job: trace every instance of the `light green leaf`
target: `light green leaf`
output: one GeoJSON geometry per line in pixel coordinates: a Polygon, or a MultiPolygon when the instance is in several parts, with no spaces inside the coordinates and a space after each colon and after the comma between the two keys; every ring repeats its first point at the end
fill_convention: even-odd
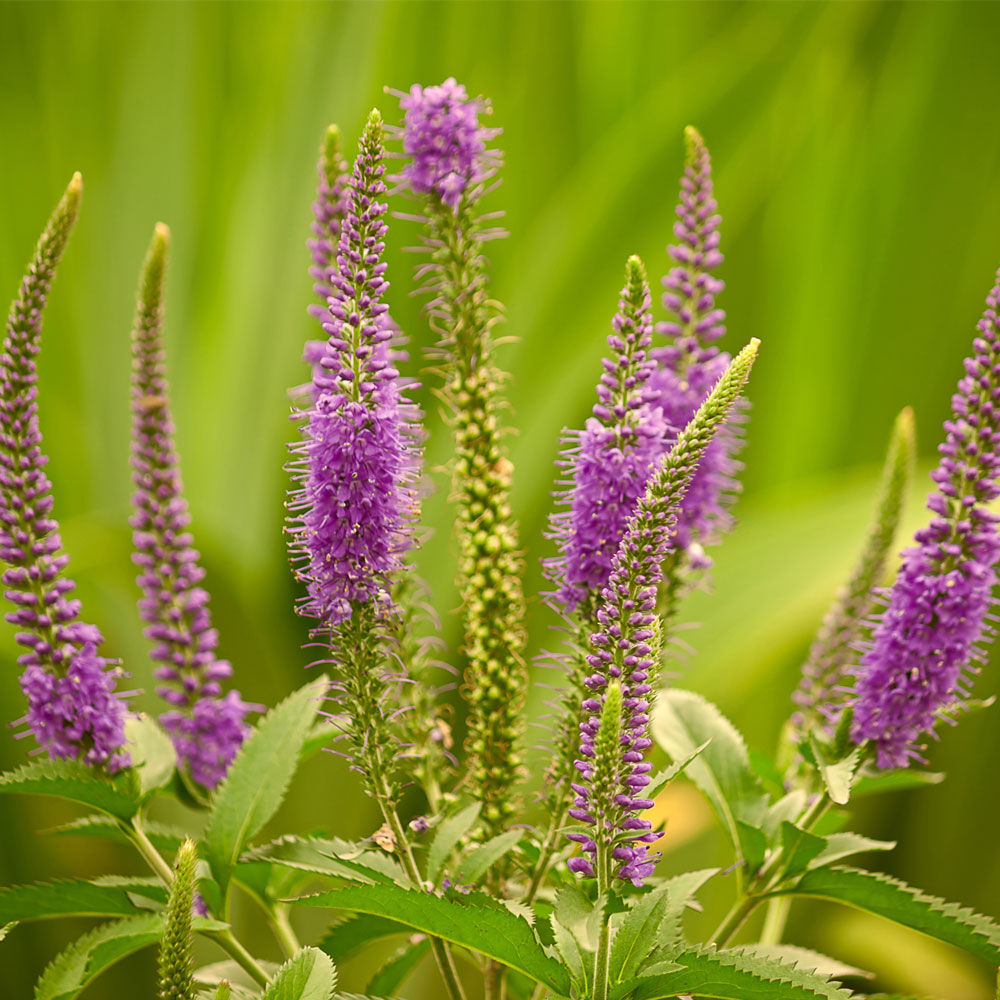
{"type": "Polygon", "coordinates": [[[482,803],[474,803],[441,822],[436,832],[428,853],[426,874],[429,881],[435,884],[452,850],[471,829],[477,821],[482,803]]]}
{"type": "Polygon", "coordinates": [[[615,929],[610,958],[610,982],[618,982],[630,979],[638,975],[645,960],[657,946],[660,928],[664,921],[670,899],[668,887],[661,887],[638,898],[615,929]]]}
{"type": "Polygon", "coordinates": [[[752,954],[771,959],[828,977],[839,979],[849,976],[863,978],[873,978],[873,974],[806,948],[788,944],[776,944],[770,945],[757,944],[742,948],[743,954],[752,954]]]}
{"type": "Polygon", "coordinates": [[[1000,927],[993,921],[967,908],[924,893],[889,876],[847,867],[832,868],[828,867],[808,871],[786,892],[841,902],[878,915],[960,948],[996,966],[1000,966],[1000,927]]]}
{"type": "Polygon", "coordinates": [[[523,830],[510,830],[491,839],[468,853],[460,862],[456,879],[461,884],[475,884],[487,872],[490,867],[513,849],[523,837],[523,830]]]}
{"type": "Polygon", "coordinates": [[[586,993],[590,982],[593,963],[593,954],[596,950],[604,906],[604,900],[595,905],[578,885],[571,885],[564,888],[557,894],[553,911],[550,915],[550,922],[556,947],[567,967],[578,993],[586,993]]]}
{"type": "Polygon", "coordinates": [[[781,833],[783,860],[783,868],[789,876],[797,875],[806,869],[814,859],[820,855],[827,845],[826,839],[803,830],[787,821],[781,823],[781,833]]]}
{"type": "Polygon", "coordinates": [[[369,982],[366,992],[369,996],[388,996],[394,993],[397,988],[403,984],[410,974],[430,951],[430,939],[421,935],[419,938],[408,943],[394,954],[379,970],[369,982]]]}
{"type": "Polygon", "coordinates": [[[852,792],[856,796],[869,795],[939,784],[945,779],[945,773],[925,771],[914,768],[906,768],[859,775],[852,792]]]}
{"type": "Polygon", "coordinates": [[[722,822],[734,845],[742,856],[737,819],[751,826],[759,826],[766,807],[766,796],[758,779],[751,769],[744,739],[716,707],[697,694],[679,689],[667,689],[657,701],[653,711],[652,736],[674,761],[687,760],[703,743],[710,742],[701,753],[687,765],[685,772],[708,799],[722,822]]]}
{"type": "Polygon", "coordinates": [[[0,927],[0,941],[1,943],[17,925],[17,922],[10,922],[0,927]]]}
{"type": "Polygon", "coordinates": [[[828,865],[858,853],[873,851],[888,851],[895,848],[896,843],[871,839],[854,833],[846,832],[830,834],[826,838],[826,846],[810,863],[809,867],[816,868],[828,865]]]}
{"type": "Polygon", "coordinates": [[[157,789],[166,785],[172,777],[176,766],[176,752],[170,737],[153,718],[143,713],[136,716],[130,716],[125,722],[125,735],[130,745],[129,749],[133,766],[132,774],[138,786],[138,795],[144,799],[157,789]]]}
{"type": "Polygon", "coordinates": [[[331,1000],[336,983],[336,971],[332,960],[320,949],[306,946],[279,969],[272,982],[263,994],[261,1000],[331,1000]]]}
{"type": "Polygon", "coordinates": [[[692,948],[670,957],[680,968],[675,971],[633,980],[616,988],[611,994],[612,1000],[629,996],[631,1000],[663,1000],[685,993],[718,1000],[849,1000],[852,994],[837,987],[824,978],[768,958],[759,957],[741,949],[722,951],[692,948]]]}
{"type": "Polygon", "coordinates": [[[849,801],[851,790],[861,758],[861,749],[857,746],[843,759],[832,762],[827,761],[822,748],[812,734],[808,740],[818,771],[831,800],[836,804],[843,805],[849,801]]]}
{"type": "MultiPolygon", "coordinates": [[[[74,835],[111,840],[117,843],[131,843],[116,821],[106,816],[92,814],[43,831],[45,835],[63,836],[74,835]]],[[[171,854],[175,852],[186,835],[185,831],[180,828],[150,820],[144,819],[142,825],[143,831],[159,851],[171,854]]]]}
{"type": "Polygon", "coordinates": [[[709,745],[712,740],[707,740],[682,759],[676,760],[670,765],[656,774],[650,784],[644,791],[645,797],[652,798],[664,787],[682,773],[692,761],[698,757],[709,745]]]}
{"type": "Polygon", "coordinates": [[[684,873],[667,880],[663,886],[667,893],[668,902],[660,928],[657,947],[650,957],[650,961],[654,963],[667,960],[667,956],[677,948],[683,939],[682,923],[684,914],[689,908],[700,909],[697,903],[696,894],[704,884],[720,871],[717,867],[684,873]]]}
{"type": "Polygon", "coordinates": [[[514,914],[503,905],[480,893],[474,893],[458,898],[447,898],[431,893],[406,889],[391,883],[352,885],[295,900],[298,905],[333,908],[374,914],[398,921],[412,928],[470,949],[519,970],[563,996],[569,993],[569,978],[562,965],[547,955],[527,920],[514,914]]]}
{"type": "Polygon", "coordinates": [[[96,880],[70,879],[0,888],[0,924],[15,921],[28,921],[67,916],[134,916],[142,911],[133,900],[133,895],[164,904],[166,900],[166,892],[156,879],[139,877],[131,878],[110,877],[96,880]]]}
{"type": "Polygon", "coordinates": [[[138,810],[139,802],[129,789],[130,779],[123,775],[111,778],[74,760],[45,760],[35,760],[13,771],[0,774],[0,794],[35,794],[62,798],[89,806],[122,820],[130,820],[138,810]]]}
{"type": "Polygon", "coordinates": [[[238,753],[226,777],[215,792],[206,828],[204,842],[207,859],[224,895],[233,868],[249,842],[273,816],[282,802],[299,760],[299,753],[312,725],[328,683],[326,677],[320,677],[303,687],[273,709],[259,722],[238,753]]]}

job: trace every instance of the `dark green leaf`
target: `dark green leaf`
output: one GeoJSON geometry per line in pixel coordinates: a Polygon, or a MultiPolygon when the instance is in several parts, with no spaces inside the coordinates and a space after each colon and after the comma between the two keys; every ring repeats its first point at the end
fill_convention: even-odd
{"type": "Polygon", "coordinates": [[[846,867],[834,868],[827,867],[806,872],[798,882],[787,891],[795,894],[838,901],[881,916],[958,947],[996,966],[1000,966],[1000,927],[990,919],[967,908],[924,893],[886,875],[846,867]]]}
{"type": "Polygon", "coordinates": [[[793,876],[805,870],[813,860],[821,854],[827,845],[826,839],[812,834],[785,820],[781,825],[781,833],[783,860],[783,867],[788,876],[793,876]]]}
{"type": "Polygon", "coordinates": [[[415,929],[465,947],[519,970],[564,996],[569,992],[569,978],[564,968],[546,954],[527,920],[514,914],[503,905],[480,893],[474,893],[458,898],[446,898],[435,894],[406,889],[391,883],[368,885],[352,885],[296,900],[299,905],[326,907],[375,914],[393,919],[415,929]]]}
{"type": "Polygon", "coordinates": [[[462,884],[475,884],[487,872],[489,868],[513,849],[523,837],[523,830],[510,830],[491,839],[480,846],[468,852],[459,864],[456,881],[462,884]]]}
{"type": "Polygon", "coordinates": [[[111,878],[93,880],[71,879],[0,888],[0,924],[12,921],[28,921],[67,916],[133,916],[142,911],[133,900],[133,895],[161,903],[166,903],[166,892],[155,878],[111,878]]]}
{"type": "Polygon", "coordinates": [[[437,829],[428,853],[426,874],[429,881],[435,884],[452,850],[471,829],[477,821],[482,803],[474,803],[442,821],[437,829]]]}
{"type": "Polygon", "coordinates": [[[139,807],[139,802],[129,789],[129,779],[124,776],[111,778],[74,760],[51,760],[45,759],[26,764],[14,771],[0,774],[0,794],[35,794],[62,798],[92,807],[122,820],[132,819],[139,807]]]}
{"type": "Polygon", "coordinates": [[[746,823],[741,820],[736,820],[736,826],[740,852],[746,863],[746,870],[751,875],[757,872],[764,860],[767,849],[767,838],[763,830],[756,826],[746,823]]]}
{"type": "Polygon", "coordinates": [[[327,685],[326,677],[320,677],[303,687],[273,709],[259,722],[238,753],[226,777],[216,790],[205,832],[205,853],[213,873],[224,895],[233,868],[250,840],[273,816],[282,802],[299,760],[299,753],[311,727],[327,685]]]}
{"type": "Polygon", "coordinates": [[[759,781],[751,769],[744,739],[716,707],[696,693],[670,688],[659,698],[653,711],[652,732],[655,739],[674,761],[684,761],[708,740],[712,742],[687,766],[685,772],[708,799],[722,822],[737,850],[741,851],[737,819],[751,826],[759,826],[766,807],[766,796],[759,781]]]}
{"type": "Polygon", "coordinates": [[[323,951],[313,947],[305,947],[280,967],[274,978],[263,994],[261,1000],[331,1000],[336,983],[336,972],[333,962],[323,951]]]}
{"type": "Polygon", "coordinates": [[[397,921],[373,914],[363,913],[352,913],[330,926],[318,945],[325,952],[338,964],[357,952],[370,942],[399,934],[411,933],[411,929],[397,921]]]}
{"type": "MultiPolygon", "coordinates": [[[[84,817],[41,832],[50,835],[64,836],[69,835],[106,839],[119,843],[131,843],[116,821],[106,816],[93,815],[84,817]]],[[[142,826],[144,832],[158,850],[170,854],[175,853],[185,836],[185,831],[179,828],[145,819],[142,826]]]]}
{"type": "Polygon", "coordinates": [[[430,950],[430,940],[426,936],[409,942],[387,961],[369,982],[365,993],[371,996],[389,996],[398,989],[430,950]]]}

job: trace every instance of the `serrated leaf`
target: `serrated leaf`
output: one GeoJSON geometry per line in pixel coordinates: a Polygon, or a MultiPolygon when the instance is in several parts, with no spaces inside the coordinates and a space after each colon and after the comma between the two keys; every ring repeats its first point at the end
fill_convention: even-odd
{"type": "Polygon", "coordinates": [[[370,996],[387,996],[393,994],[405,981],[430,950],[430,938],[422,937],[408,943],[387,960],[369,982],[365,992],[370,996]]]}
{"type": "Polygon", "coordinates": [[[435,884],[452,850],[471,829],[477,821],[482,803],[474,803],[442,821],[438,827],[428,852],[426,875],[429,881],[435,884]]]}
{"type": "Polygon", "coordinates": [[[855,796],[869,795],[939,784],[945,779],[945,773],[924,771],[914,768],[907,768],[868,774],[863,774],[858,777],[853,790],[855,796]]]}
{"type": "Polygon", "coordinates": [[[785,794],[784,781],[784,776],[778,766],[770,755],[759,750],[749,749],[748,754],[751,768],[761,781],[767,792],[776,798],[780,798],[785,794]]]}
{"type": "Polygon", "coordinates": [[[766,835],[762,829],[756,826],[746,823],[741,820],[736,820],[736,826],[740,852],[746,864],[746,870],[751,875],[757,872],[763,863],[767,850],[768,843],[766,835]]]}
{"type": "MultiPolygon", "coordinates": [[[[202,967],[195,971],[194,980],[196,984],[211,987],[210,997],[216,997],[216,987],[224,979],[230,984],[233,1000],[259,1000],[260,987],[239,964],[232,960],[223,960],[202,967]]],[[[271,979],[277,971],[279,964],[263,960],[257,960],[260,966],[271,979]]]]}
{"type": "Polygon", "coordinates": [[[365,913],[352,913],[330,926],[317,945],[338,964],[357,952],[370,942],[399,934],[411,933],[411,928],[394,920],[377,915],[365,913]]]}
{"type": "MultiPolygon", "coordinates": [[[[118,843],[131,843],[116,821],[108,817],[99,815],[90,815],[42,831],[45,835],[62,836],[76,835],[86,837],[105,839],[118,843]]],[[[144,818],[142,826],[143,831],[157,849],[164,853],[174,854],[187,834],[180,828],[150,820],[144,818]]]]}
{"type": "Polygon", "coordinates": [[[69,879],[0,888],[0,923],[40,920],[68,916],[132,916],[142,911],[133,901],[131,893],[162,904],[166,902],[166,892],[156,879],[111,877],[106,879],[69,879]]]}
{"type": "Polygon", "coordinates": [[[873,974],[812,950],[789,944],[776,944],[770,945],[756,944],[742,948],[743,953],[750,953],[798,967],[827,977],[839,979],[849,976],[868,979],[873,978],[873,974]]]}
{"type": "Polygon", "coordinates": [[[786,820],[793,822],[803,814],[808,803],[808,795],[803,789],[796,789],[784,795],[769,806],[762,822],[761,826],[769,840],[774,840],[780,828],[781,823],[786,820]]]}
{"type": "Polygon", "coordinates": [[[681,968],[664,974],[646,977],[623,984],[611,992],[611,1000],[629,996],[631,1000],[662,1000],[685,993],[718,1000],[849,1000],[852,995],[821,977],[771,959],[756,956],[741,949],[722,951],[692,948],[670,957],[681,968]]]}
{"type": "Polygon", "coordinates": [[[145,799],[156,790],[168,784],[176,767],[176,752],[170,737],[153,718],[143,713],[128,717],[125,724],[125,736],[130,745],[129,749],[133,767],[131,772],[137,785],[140,798],[145,799]]]}
{"type": "Polygon", "coordinates": [[[861,760],[861,749],[857,746],[844,758],[831,762],[826,759],[823,749],[813,735],[809,736],[809,744],[818,771],[831,800],[838,805],[845,805],[849,800],[856,773],[861,760]]]}
{"type": "Polygon", "coordinates": [[[35,794],[62,798],[89,806],[126,821],[132,818],[139,809],[139,801],[129,788],[129,778],[122,776],[110,778],[74,760],[45,760],[35,760],[13,771],[0,774],[0,794],[35,794]]]}
{"type": "Polygon", "coordinates": [[[660,929],[660,940],[655,951],[650,956],[650,962],[665,961],[668,955],[679,945],[683,938],[682,925],[683,916],[688,908],[697,908],[696,895],[700,888],[719,872],[719,868],[712,868],[683,873],[667,880],[662,886],[667,891],[668,902],[660,929]]]}
{"type": "Polygon", "coordinates": [[[249,842],[275,814],[284,797],[299,760],[299,752],[308,734],[328,683],[325,677],[320,677],[294,693],[264,716],[244,743],[214,795],[204,837],[205,855],[224,896],[234,866],[249,842]]]}
{"type": "Polygon", "coordinates": [[[861,853],[872,851],[888,851],[895,848],[896,843],[871,839],[855,833],[846,832],[832,834],[826,837],[826,846],[810,863],[809,867],[816,868],[830,865],[839,860],[861,853]]]}
{"type": "Polygon", "coordinates": [[[644,797],[653,798],[663,788],[683,772],[691,762],[697,758],[711,743],[710,738],[697,747],[682,759],[674,760],[667,768],[663,769],[656,774],[649,785],[644,790],[644,797]]]}
{"type": "Polygon", "coordinates": [[[460,863],[456,877],[459,884],[475,884],[489,869],[494,864],[512,850],[523,837],[523,830],[510,830],[491,839],[468,853],[460,863]]]}
{"type": "Polygon", "coordinates": [[[637,899],[614,931],[610,960],[610,981],[614,983],[638,976],[643,963],[657,945],[659,932],[665,918],[669,901],[669,888],[661,887],[637,899]]]}
{"type": "Polygon", "coordinates": [[[841,902],[878,915],[960,948],[996,966],[1000,966],[1000,925],[968,908],[925,893],[889,876],[848,867],[824,867],[807,872],[786,892],[841,902]]]}
{"type": "Polygon", "coordinates": [[[827,845],[827,840],[806,831],[787,821],[781,823],[781,835],[783,859],[782,866],[788,876],[797,875],[806,869],[814,859],[820,855],[827,845]]]}
{"type": "Polygon", "coordinates": [[[312,947],[305,947],[280,967],[273,980],[263,994],[261,1000],[331,1000],[336,983],[336,971],[332,960],[320,949],[312,947]]]}
{"type": "Polygon", "coordinates": [[[17,925],[17,922],[10,922],[0,927],[0,941],[1,943],[17,925]]]}
{"type": "Polygon", "coordinates": [[[707,741],[709,745],[687,765],[685,773],[704,794],[719,817],[737,851],[741,851],[737,819],[751,826],[758,826],[766,809],[766,793],[751,768],[745,742],[737,730],[714,705],[695,693],[678,689],[668,689],[656,700],[651,723],[653,737],[674,761],[685,760],[707,741]]]}
{"type": "Polygon", "coordinates": [[[488,896],[478,892],[454,898],[404,888],[391,883],[352,885],[296,900],[297,905],[334,908],[374,914],[396,920],[414,929],[468,948],[520,971],[564,996],[569,993],[569,978],[562,965],[547,955],[528,922],[488,896]]]}

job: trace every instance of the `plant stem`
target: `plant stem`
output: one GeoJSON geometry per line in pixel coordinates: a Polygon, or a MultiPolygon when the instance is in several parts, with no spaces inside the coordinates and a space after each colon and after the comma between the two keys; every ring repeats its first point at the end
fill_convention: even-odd
{"type": "Polygon", "coordinates": [[[558,799],[556,807],[552,811],[551,818],[529,886],[523,902],[530,905],[539,891],[558,843],[559,831],[562,825],[565,808],[565,793],[558,799]]]}
{"type": "MultiPolygon", "coordinates": [[[[605,908],[603,917],[594,969],[593,1000],[607,1000],[608,992],[610,949],[610,915],[605,908]]],[[[609,850],[606,844],[598,843],[597,856],[598,901],[604,901],[610,887],[610,867],[609,850]]]]}
{"type": "Polygon", "coordinates": [[[277,902],[270,911],[268,921],[280,945],[285,953],[286,957],[291,958],[301,950],[301,945],[290,922],[288,909],[286,905],[277,902]]]}
{"type": "Polygon", "coordinates": [[[265,987],[269,985],[271,981],[267,974],[241,943],[236,939],[231,930],[228,928],[222,931],[202,931],[201,933],[218,944],[260,985],[265,987]]]}
{"type": "Polygon", "coordinates": [[[760,943],[771,945],[780,943],[788,917],[792,898],[785,896],[769,899],[766,910],[765,919],[760,938],[760,943]]]}

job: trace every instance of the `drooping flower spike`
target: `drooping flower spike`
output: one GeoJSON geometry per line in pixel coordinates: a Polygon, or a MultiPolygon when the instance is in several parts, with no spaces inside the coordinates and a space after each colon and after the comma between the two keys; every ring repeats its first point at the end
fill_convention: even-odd
{"type": "Polygon", "coordinates": [[[589,617],[611,571],[612,562],[628,520],[654,466],[664,452],[666,428],[659,410],[648,405],[647,383],[657,364],[647,356],[653,339],[649,289],[641,259],[633,256],[628,261],[626,279],[608,341],[611,355],[603,360],[603,371],[597,390],[598,399],[583,431],[567,434],[567,444],[559,463],[567,475],[558,502],[565,508],[552,516],[550,533],[559,546],[559,556],[547,562],[547,573],[559,586],[553,597],[560,608],[571,613],[583,604],[583,617],[589,617]]]}
{"type": "Polygon", "coordinates": [[[831,710],[838,710],[846,694],[844,687],[850,667],[856,662],[856,648],[867,629],[867,623],[877,605],[877,588],[885,574],[889,555],[895,541],[897,528],[912,478],[916,451],[913,410],[907,407],[897,416],[885,462],[873,520],[856,566],[826,614],[803,666],[801,682],[793,697],[797,710],[791,720],[791,741],[798,745],[812,727],[829,725],[831,710]]]}
{"type": "Polygon", "coordinates": [[[647,732],[658,637],[657,590],[682,498],[709,443],[738,400],[748,380],[759,342],[754,338],[733,361],[655,471],[635,509],[619,547],[597,617],[599,630],[591,637],[592,652],[587,656],[591,672],[584,682],[590,693],[583,701],[578,781],[572,786],[577,798],[569,815],[591,827],[587,833],[573,832],[569,838],[582,845],[584,855],[570,860],[571,870],[586,875],[597,875],[607,887],[611,874],[640,886],[652,872],[656,860],[647,854],[648,844],[657,839],[649,821],[638,815],[654,804],[641,793],[648,784],[651,765],[643,756],[652,743],[647,732]],[[610,725],[619,735],[614,766],[610,771],[600,761],[599,749],[607,743],[601,732],[610,725]]]}
{"type": "Polygon", "coordinates": [[[480,820],[486,836],[501,832],[515,809],[513,789],[520,776],[520,743],[523,731],[522,708],[527,685],[521,560],[516,522],[510,509],[511,465],[502,447],[498,416],[500,376],[493,360],[492,326],[500,319],[497,304],[490,298],[483,242],[502,233],[485,225],[479,206],[486,179],[495,173],[500,157],[486,145],[500,131],[482,126],[478,120],[486,102],[468,98],[463,87],[448,79],[441,87],[415,88],[400,97],[406,118],[401,132],[404,151],[413,156],[398,179],[421,200],[424,210],[425,242],[430,258],[417,272],[431,298],[427,308],[431,327],[439,338],[438,350],[444,382],[444,395],[455,429],[454,501],[461,558],[459,584],[464,613],[465,653],[468,665],[462,694],[467,703],[470,792],[482,805],[480,820]]]}
{"type": "Polygon", "coordinates": [[[211,790],[221,781],[250,729],[245,716],[263,708],[243,702],[236,690],[223,694],[222,682],[232,675],[231,664],[216,657],[217,633],[211,622],[208,594],[201,586],[205,573],[189,532],[190,514],[184,497],[170,408],[163,331],[163,287],[169,232],[166,226],[158,223],[143,269],[132,341],[132,465],[135,490],[132,500],[133,560],[140,569],[137,581],[142,594],[138,605],[156,666],[157,692],[171,707],[159,719],[171,735],[179,757],[199,784],[211,790]]]}
{"type": "Polygon", "coordinates": [[[304,414],[304,439],[296,448],[302,459],[292,467],[301,488],[291,501],[291,552],[309,592],[301,610],[324,625],[337,625],[350,617],[354,606],[373,602],[388,608],[389,580],[401,567],[416,501],[412,484],[419,461],[412,407],[405,398],[387,347],[393,333],[384,321],[388,306],[381,300],[388,285],[382,256],[386,231],[384,193],[384,144],[381,117],[373,110],[363,136],[348,188],[346,213],[341,228],[335,272],[331,272],[332,293],[325,328],[329,335],[322,357],[318,358],[312,405],[304,414]]]}
{"type": "Polygon", "coordinates": [[[857,744],[872,743],[880,767],[905,767],[912,761],[921,761],[925,742],[944,712],[965,698],[981,657],[979,642],[991,639],[994,631],[987,621],[994,597],[1000,542],[997,532],[998,515],[987,508],[1000,494],[1000,271],[989,295],[971,356],[964,363],[965,372],[952,399],[953,416],[945,422],[946,440],[939,446],[940,462],[931,476],[937,486],[926,502],[934,516],[927,527],[915,533],[915,545],[903,552],[902,565],[860,664],[852,699],[853,716],[852,735],[857,744]]]}
{"type": "MultiPolygon", "coordinates": [[[[668,339],[668,345],[655,347],[650,353],[659,363],[649,382],[650,400],[661,409],[671,442],[690,419],[730,362],[729,354],[721,353],[716,343],[725,333],[725,312],[716,306],[715,298],[724,288],[724,282],[713,274],[724,259],[719,247],[719,225],[709,152],[700,134],[690,126],[685,131],[687,152],[674,231],[677,241],[666,249],[676,264],[664,278],[663,306],[673,315],[671,321],[658,324],[657,331],[668,339]]],[[[741,444],[740,426],[745,420],[745,405],[740,403],[707,450],[683,500],[677,521],[675,547],[695,570],[711,565],[704,553],[704,545],[714,543],[733,525],[729,507],[739,487],[735,477],[741,466],[735,457],[741,444]]]]}
{"type": "Polygon", "coordinates": [[[122,671],[98,652],[103,637],[95,626],[79,622],[80,601],[70,597],[75,584],[63,574],[69,559],[62,551],[58,524],[52,515],[53,503],[38,418],[36,357],[39,353],[43,311],[49,289],[76,217],[82,190],[80,174],[76,174],[49,220],[10,312],[0,360],[0,556],[7,565],[2,577],[7,597],[17,608],[5,617],[19,629],[15,640],[29,650],[18,661],[24,668],[20,684],[29,704],[25,720],[40,747],[54,758],[77,758],[113,772],[129,764],[124,729],[127,707],[115,688],[122,671]]]}

